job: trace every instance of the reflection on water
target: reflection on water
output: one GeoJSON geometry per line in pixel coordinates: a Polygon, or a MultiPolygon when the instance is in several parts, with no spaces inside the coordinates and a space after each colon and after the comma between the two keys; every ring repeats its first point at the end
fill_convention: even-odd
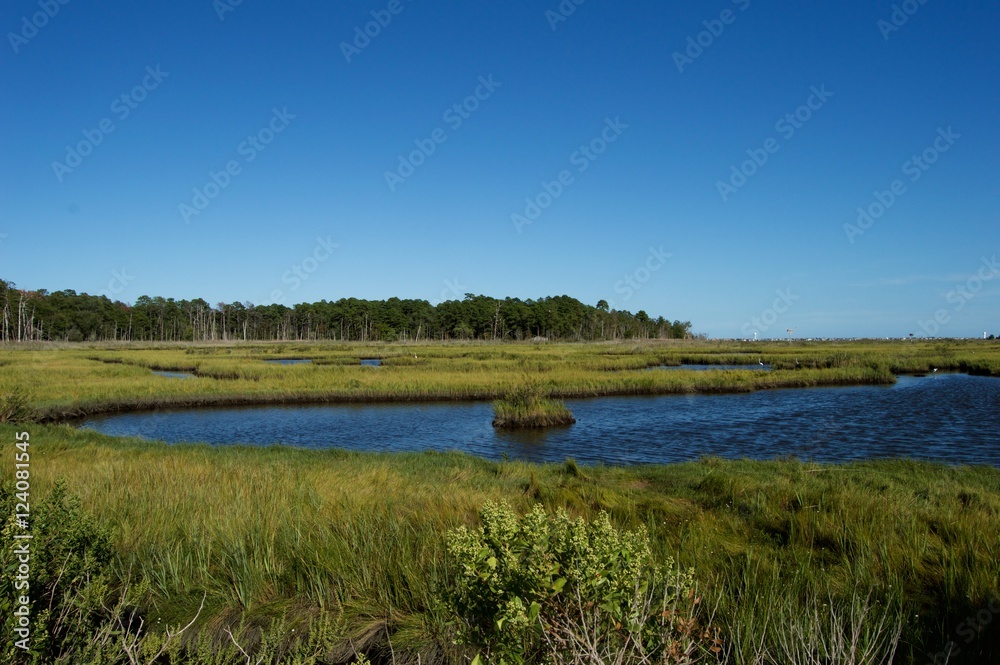
{"type": "Polygon", "coordinates": [[[287,444],[315,448],[331,447],[383,451],[460,450],[498,460],[505,451],[509,457],[533,461],[561,461],[570,456],[583,463],[631,464],[672,462],[712,455],[730,458],[771,458],[789,455],[821,461],[907,456],[956,463],[980,463],[1000,466],[1000,379],[940,374],[926,377],[900,377],[897,385],[761,391],[749,394],[598,398],[566,401],[578,421],[574,426],[542,431],[497,432],[491,427],[492,407],[489,403],[273,406],[163,411],[111,415],[87,420],[83,425],[112,435],[134,435],[171,442],[206,441],[210,443],[287,444]]]}
{"type": "Polygon", "coordinates": [[[287,365],[310,364],[313,362],[312,359],[292,358],[288,358],[284,359],[270,359],[264,360],[265,363],[272,364],[287,365]]]}
{"type": "Polygon", "coordinates": [[[383,360],[375,358],[362,358],[359,363],[363,366],[371,366],[376,367],[381,366],[383,360]]]}

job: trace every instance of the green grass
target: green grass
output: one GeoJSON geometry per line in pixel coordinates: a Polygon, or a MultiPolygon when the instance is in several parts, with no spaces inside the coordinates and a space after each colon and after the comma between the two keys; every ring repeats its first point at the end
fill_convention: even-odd
{"type": "Polygon", "coordinates": [[[570,425],[576,422],[571,412],[561,400],[542,398],[526,400],[506,397],[494,402],[494,419],[492,423],[493,427],[510,429],[523,428],[541,428],[570,425]]]}
{"type": "Polygon", "coordinates": [[[577,422],[563,401],[547,397],[542,386],[527,379],[523,385],[516,388],[494,403],[494,414],[493,427],[507,429],[530,428],[541,428],[570,425],[577,422]]]}
{"type": "Polygon", "coordinates": [[[179,406],[308,402],[463,400],[495,400],[504,397],[527,377],[547,385],[548,397],[565,398],[622,395],[734,392],[827,385],[892,384],[894,372],[925,372],[935,368],[1000,376],[1000,343],[985,341],[917,342],[771,342],[749,343],[664,340],[639,343],[543,344],[518,343],[360,344],[298,342],[235,344],[76,345],[48,344],[0,347],[0,386],[20,386],[31,390],[32,404],[47,421],[107,411],[179,406]],[[755,364],[760,361],[773,365],[775,371],[646,371],[650,366],[688,364],[755,364]],[[153,369],[193,372],[197,378],[180,381],[151,374],[153,369]],[[265,359],[311,357],[313,364],[286,366],[268,364],[265,359]],[[381,357],[382,367],[360,367],[360,358],[381,357]]]}
{"type": "MultiPolygon", "coordinates": [[[[336,451],[164,444],[133,439],[117,439],[64,426],[30,425],[32,494],[36,502],[62,477],[92,515],[110,529],[121,560],[116,569],[150,581],[152,589],[144,604],[150,624],[186,622],[207,598],[196,628],[203,635],[225,640],[226,628],[264,625],[277,616],[302,629],[318,615],[336,616],[335,640],[365,639],[387,647],[379,626],[387,625],[397,654],[421,655],[423,662],[460,661],[437,598],[451,571],[443,535],[452,526],[475,523],[478,509],[488,500],[505,500],[522,512],[535,503],[591,518],[604,509],[624,528],[647,527],[658,557],[674,556],[682,567],[693,566],[702,592],[733,652],[731,662],[749,662],[756,643],[776,644],[789,626],[814,612],[820,625],[828,618],[826,606],[848,606],[860,596],[903,616],[903,644],[898,662],[926,663],[951,640],[963,648],[955,662],[984,662],[1000,657],[996,631],[987,630],[968,642],[962,623],[986,609],[1000,587],[1000,472],[995,468],[946,466],[901,460],[818,466],[793,460],[752,462],[711,459],[682,464],[623,468],[495,463],[459,454],[367,454],[336,451]]],[[[13,460],[15,427],[0,424],[2,459],[13,460]]],[[[12,479],[13,463],[4,463],[1,478],[12,479]]]]}

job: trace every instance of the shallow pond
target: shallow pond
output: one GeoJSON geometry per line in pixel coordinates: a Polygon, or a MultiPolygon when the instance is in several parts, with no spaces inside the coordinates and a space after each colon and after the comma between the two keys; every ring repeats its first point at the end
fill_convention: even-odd
{"type": "Polygon", "coordinates": [[[747,394],[599,398],[567,401],[578,422],[571,427],[539,431],[497,432],[491,426],[491,403],[457,403],[273,406],[172,410],[114,414],[87,419],[81,425],[107,434],[137,436],[174,442],[244,443],[258,445],[280,443],[306,447],[385,451],[460,450],[496,460],[505,452],[509,457],[533,461],[561,461],[570,456],[583,463],[631,464],[682,461],[710,455],[732,458],[770,458],[792,455],[821,462],[904,456],[955,463],[978,463],[1000,466],[1000,379],[952,374],[919,378],[903,376],[896,385],[761,391],[747,394]]]}
{"type": "Polygon", "coordinates": [[[292,358],[285,358],[281,359],[268,359],[263,361],[268,364],[289,365],[312,364],[312,359],[292,358]]]}

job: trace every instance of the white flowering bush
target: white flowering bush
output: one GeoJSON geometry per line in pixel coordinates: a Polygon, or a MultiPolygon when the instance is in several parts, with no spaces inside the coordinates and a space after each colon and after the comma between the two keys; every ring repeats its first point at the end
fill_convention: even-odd
{"type": "Polygon", "coordinates": [[[457,641],[480,650],[476,660],[499,665],[533,662],[576,663],[686,663],[716,656],[721,644],[716,631],[700,624],[693,570],[677,572],[673,560],[655,562],[646,531],[618,531],[603,511],[594,521],[570,518],[563,510],[550,517],[539,504],[521,518],[508,505],[489,502],[481,509],[481,527],[472,530],[461,526],[448,534],[448,548],[458,570],[445,599],[457,622],[457,641]]]}

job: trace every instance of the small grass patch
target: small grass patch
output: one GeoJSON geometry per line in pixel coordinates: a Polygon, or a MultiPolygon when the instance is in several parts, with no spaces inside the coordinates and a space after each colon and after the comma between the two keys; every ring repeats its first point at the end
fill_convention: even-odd
{"type": "Polygon", "coordinates": [[[499,428],[537,428],[572,425],[576,422],[572,413],[561,400],[549,399],[545,398],[525,404],[505,399],[494,401],[494,415],[493,426],[499,428]]]}
{"type": "Polygon", "coordinates": [[[527,383],[499,400],[494,401],[494,412],[493,427],[506,429],[527,428],[539,428],[571,425],[577,421],[563,401],[547,397],[541,387],[536,384],[527,383]]]}

